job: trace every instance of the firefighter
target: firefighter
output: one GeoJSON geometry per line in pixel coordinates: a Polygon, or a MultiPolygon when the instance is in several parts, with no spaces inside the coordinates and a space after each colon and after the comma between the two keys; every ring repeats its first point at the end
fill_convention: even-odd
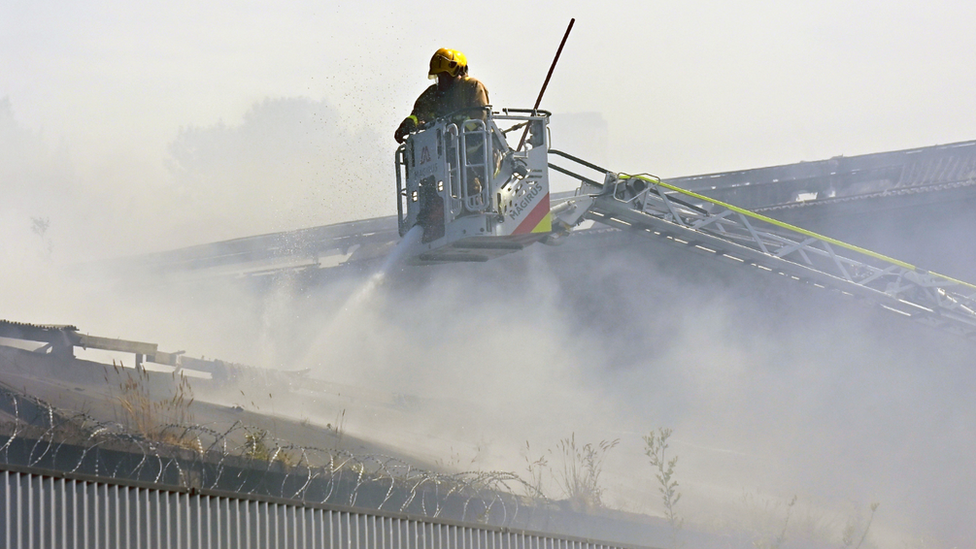
{"type": "Polygon", "coordinates": [[[441,48],[431,58],[428,77],[438,81],[426,89],[415,102],[412,113],[400,125],[395,133],[395,138],[398,143],[402,143],[407,135],[413,132],[426,123],[459,111],[458,116],[461,120],[472,118],[485,119],[485,113],[474,110],[489,105],[488,93],[484,85],[478,80],[469,76],[466,58],[460,51],[441,48]]]}

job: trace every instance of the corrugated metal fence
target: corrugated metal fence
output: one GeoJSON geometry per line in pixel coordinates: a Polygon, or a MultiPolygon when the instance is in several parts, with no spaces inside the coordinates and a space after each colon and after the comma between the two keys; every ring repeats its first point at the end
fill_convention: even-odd
{"type": "Polygon", "coordinates": [[[374,512],[213,492],[176,491],[149,484],[105,482],[95,478],[69,478],[25,470],[4,470],[0,472],[0,546],[11,549],[32,548],[194,548],[331,549],[389,548],[416,549],[610,549],[634,547],[431,519],[385,512],[374,512]]]}

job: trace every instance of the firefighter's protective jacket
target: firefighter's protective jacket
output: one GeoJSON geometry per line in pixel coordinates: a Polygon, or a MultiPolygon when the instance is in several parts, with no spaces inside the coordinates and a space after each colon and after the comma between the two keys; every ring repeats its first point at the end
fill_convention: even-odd
{"type": "MultiPolygon", "coordinates": [[[[459,110],[487,106],[489,102],[487,89],[478,79],[464,75],[445,90],[439,90],[436,83],[427,88],[416,101],[411,116],[416,117],[416,122],[421,125],[432,120],[446,116],[459,110]]],[[[473,110],[459,114],[462,119],[473,118],[485,119],[484,113],[473,110]]]]}

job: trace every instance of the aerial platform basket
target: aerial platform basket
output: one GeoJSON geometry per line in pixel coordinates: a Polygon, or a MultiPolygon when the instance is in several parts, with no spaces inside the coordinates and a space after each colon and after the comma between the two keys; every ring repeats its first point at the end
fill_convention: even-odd
{"type": "Polygon", "coordinates": [[[420,226],[424,233],[407,261],[412,264],[428,264],[465,261],[484,261],[519,250],[550,235],[552,227],[548,167],[548,111],[506,109],[498,113],[485,108],[439,120],[409,136],[396,152],[399,233],[405,237],[414,226],[420,226]],[[516,138],[526,131],[525,150],[519,150],[509,143],[509,136],[516,138]]]}

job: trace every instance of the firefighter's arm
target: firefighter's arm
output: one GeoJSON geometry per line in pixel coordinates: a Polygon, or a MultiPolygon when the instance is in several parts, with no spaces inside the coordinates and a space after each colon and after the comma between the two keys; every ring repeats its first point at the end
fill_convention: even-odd
{"type": "Polygon", "coordinates": [[[397,129],[394,136],[397,143],[403,143],[407,135],[417,130],[419,123],[418,118],[412,114],[403,120],[403,121],[397,129]]]}
{"type": "Polygon", "coordinates": [[[432,85],[423,92],[417,99],[414,104],[411,114],[403,121],[395,134],[398,142],[402,142],[408,134],[417,131],[420,127],[434,119],[434,103],[436,99],[436,85],[432,85]]]}

